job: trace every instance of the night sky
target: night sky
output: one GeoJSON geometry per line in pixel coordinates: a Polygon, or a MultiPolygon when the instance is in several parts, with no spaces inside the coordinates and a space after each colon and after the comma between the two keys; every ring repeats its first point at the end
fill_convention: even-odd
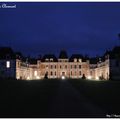
{"type": "Polygon", "coordinates": [[[99,55],[103,54],[105,50],[110,49],[114,46],[119,44],[118,36],[117,36],[120,31],[120,3],[63,3],[25,3],[20,3],[7,3],[7,5],[12,5],[16,4],[17,8],[13,9],[6,9],[0,8],[0,46],[10,46],[16,51],[21,51],[23,54],[28,55],[36,56],[40,54],[44,55],[46,53],[52,53],[58,56],[61,49],[65,49],[70,56],[72,53],[83,54],[87,54],[91,56],[99,55]]]}

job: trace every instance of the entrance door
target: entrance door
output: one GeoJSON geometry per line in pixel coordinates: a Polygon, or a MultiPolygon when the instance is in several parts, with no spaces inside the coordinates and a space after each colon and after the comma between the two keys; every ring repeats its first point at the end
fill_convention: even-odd
{"type": "Polygon", "coordinates": [[[65,76],[65,72],[62,72],[62,76],[65,76]]]}

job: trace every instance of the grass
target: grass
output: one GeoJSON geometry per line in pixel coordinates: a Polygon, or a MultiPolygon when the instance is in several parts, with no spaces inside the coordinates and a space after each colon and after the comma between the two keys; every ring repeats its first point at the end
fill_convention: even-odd
{"type": "MultiPolygon", "coordinates": [[[[120,82],[118,81],[94,81],[73,79],[67,80],[51,79],[49,80],[36,80],[32,81],[18,80],[0,80],[0,117],[86,117],[87,113],[83,115],[81,104],[81,102],[85,102],[76,98],[78,97],[69,89],[73,89],[83,96],[91,103],[96,105],[106,111],[106,114],[119,114],[120,108],[120,82]],[[59,111],[57,112],[56,113],[57,109],[63,110],[64,109],[59,107],[63,106],[66,111],[59,111]],[[52,113],[52,115],[50,115],[53,105],[56,109],[52,113]],[[69,87],[72,86],[71,88],[69,87]],[[58,105],[57,107],[55,106],[58,105]]],[[[95,117],[95,115],[91,115],[91,117],[95,117]]],[[[90,117],[90,113],[89,116],[87,117],[90,117]]],[[[100,115],[97,116],[100,117],[100,115]]]]}
{"type": "Polygon", "coordinates": [[[120,81],[78,81],[80,80],[73,81],[71,80],[70,82],[74,87],[76,89],[87,97],[91,102],[95,103],[106,110],[107,112],[112,114],[114,113],[119,114],[120,108],[120,81]]]}

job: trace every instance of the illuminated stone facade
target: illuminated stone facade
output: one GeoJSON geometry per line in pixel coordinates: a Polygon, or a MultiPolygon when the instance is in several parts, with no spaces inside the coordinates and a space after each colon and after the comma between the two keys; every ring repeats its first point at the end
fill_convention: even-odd
{"type": "MultiPolygon", "coordinates": [[[[0,77],[6,77],[15,78],[19,80],[34,80],[38,79],[39,81],[40,79],[43,80],[46,75],[48,79],[60,78],[67,79],[79,79],[83,77],[83,75],[86,79],[99,80],[109,80],[109,78],[114,78],[119,79],[120,77],[120,47],[116,47],[111,51],[107,52],[101,57],[97,57],[93,58],[85,57],[79,54],[74,54],[70,57],[68,57],[66,52],[65,51],[61,51],[59,56],[58,59],[55,55],[51,54],[44,55],[43,57],[37,59],[31,60],[31,58],[25,58],[20,54],[15,53],[9,48],[7,48],[8,50],[2,54],[0,52],[0,77]]],[[[5,50],[6,48],[3,49],[0,50],[5,50]]]]}

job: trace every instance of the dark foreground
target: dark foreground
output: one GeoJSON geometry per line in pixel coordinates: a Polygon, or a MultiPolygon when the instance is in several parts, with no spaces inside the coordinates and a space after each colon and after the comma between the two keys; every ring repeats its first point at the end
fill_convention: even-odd
{"type": "Polygon", "coordinates": [[[39,118],[37,117],[44,118],[49,118],[60,117],[65,118],[65,117],[69,118],[71,117],[77,118],[75,117],[84,118],[91,118],[95,117],[96,118],[100,117],[104,118],[109,117],[115,114],[120,116],[120,82],[118,81],[96,81],[74,80],[52,80],[30,81],[23,81],[1,80],[0,83],[0,117],[20,117],[25,118],[23,117],[31,118],[29,117],[39,118]]]}

